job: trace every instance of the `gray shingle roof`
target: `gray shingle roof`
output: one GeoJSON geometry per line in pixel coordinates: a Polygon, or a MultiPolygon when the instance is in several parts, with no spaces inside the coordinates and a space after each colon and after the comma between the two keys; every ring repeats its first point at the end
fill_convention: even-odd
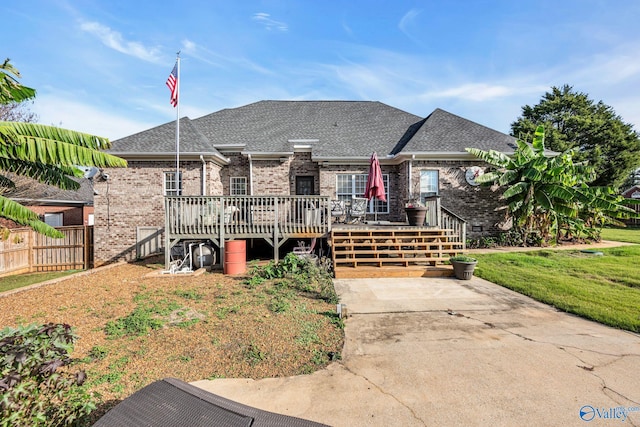
{"type": "Polygon", "coordinates": [[[8,174],[17,186],[11,189],[7,189],[3,196],[21,203],[30,205],[57,204],[83,204],[81,205],[93,204],[94,196],[94,192],[92,182],[86,178],[71,178],[80,183],[80,188],[77,190],[63,190],[57,187],[41,183],[33,179],[12,174],[8,174]]]}
{"type": "MultiPolygon", "coordinates": [[[[113,154],[140,153],[175,153],[176,149],[175,127],[176,123],[173,121],[133,135],[112,141],[112,148],[106,151],[113,154]]],[[[180,151],[183,153],[207,153],[216,155],[220,154],[188,117],[184,117],[180,119],[180,151]]]]}
{"type": "MultiPolygon", "coordinates": [[[[221,149],[225,146],[243,146],[246,153],[286,153],[294,151],[294,144],[311,145],[314,158],[337,158],[368,157],[374,150],[380,154],[423,153],[435,152],[463,153],[467,147],[513,152],[515,138],[439,109],[437,109],[425,119],[379,102],[367,101],[260,101],[241,107],[221,110],[194,120],[181,118],[180,152],[218,153],[215,147],[221,149]]],[[[111,153],[175,153],[175,123],[171,122],[113,142],[111,153]]]]}
{"type": "Polygon", "coordinates": [[[338,157],[369,156],[371,152],[388,153],[410,126],[422,118],[378,102],[364,101],[261,101],[238,108],[226,109],[194,120],[205,136],[216,145],[221,144],[246,144],[245,150],[251,152],[292,152],[294,143],[289,140],[319,140],[311,143],[314,157],[338,157]]]}
{"type": "Polygon", "coordinates": [[[486,150],[491,149],[504,152],[512,152],[516,146],[516,139],[510,136],[437,108],[425,119],[423,123],[409,139],[402,141],[392,149],[391,154],[396,154],[400,152],[410,153],[421,152],[465,152],[465,148],[471,147],[486,150]]]}

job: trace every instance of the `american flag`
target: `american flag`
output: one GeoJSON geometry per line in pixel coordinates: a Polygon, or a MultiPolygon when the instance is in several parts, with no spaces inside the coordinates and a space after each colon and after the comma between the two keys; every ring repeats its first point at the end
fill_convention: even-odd
{"type": "Polygon", "coordinates": [[[166,84],[171,91],[171,95],[170,102],[173,107],[176,107],[178,103],[178,76],[177,61],[166,82],[166,84]]]}

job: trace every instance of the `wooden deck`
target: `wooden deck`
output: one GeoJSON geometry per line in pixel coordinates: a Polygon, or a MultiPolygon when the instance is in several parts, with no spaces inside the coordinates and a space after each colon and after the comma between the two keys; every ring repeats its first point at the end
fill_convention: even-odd
{"type": "Polygon", "coordinates": [[[433,217],[436,226],[410,226],[405,223],[386,223],[382,225],[363,224],[332,224],[329,198],[324,196],[171,196],[165,198],[165,263],[169,266],[172,247],[182,241],[196,241],[209,240],[220,250],[218,260],[223,263],[225,240],[262,238],[274,248],[274,261],[279,260],[279,248],[289,239],[327,238],[331,251],[336,278],[357,277],[395,277],[452,275],[452,269],[446,262],[450,256],[462,253],[465,248],[465,224],[463,220],[442,208],[433,217]]]}
{"type": "Polygon", "coordinates": [[[329,198],[324,196],[167,196],[165,200],[165,259],[170,261],[170,249],[182,240],[209,240],[218,247],[222,259],[226,240],[261,238],[268,242],[274,249],[274,259],[279,260],[279,247],[289,239],[301,239],[327,236],[331,226],[329,211],[329,198]]]}
{"type": "Polygon", "coordinates": [[[402,224],[391,224],[386,226],[334,227],[331,232],[330,242],[335,278],[378,277],[429,277],[454,275],[451,266],[446,263],[450,257],[464,252],[465,246],[459,235],[454,230],[431,227],[413,227],[402,224]]]}

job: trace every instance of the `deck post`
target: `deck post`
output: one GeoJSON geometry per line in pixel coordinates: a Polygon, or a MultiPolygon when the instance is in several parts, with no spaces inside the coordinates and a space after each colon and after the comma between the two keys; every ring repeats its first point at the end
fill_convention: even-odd
{"type": "Polygon", "coordinates": [[[170,202],[168,198],[165,198],[165,228],[164,232],[165,242],[165,269],[168,270],[170,266],[170,261],[171,247],[170,249],[171,236],[170,217],[169,213],[170,211],[170,202]]]}
{"type": "Polygon", "coordinates": [[[218,213],[219,217],[218,217],[217,221],[219,228],[219,239],[220,261],[220,265],[224,267],[224,263],[225,261],[224,257],[225,245],[225,208],[223,198],[219,198],[219,203],[220,209],[218,209],[218,213]]]}
{"type": "Polygon", "coordinates": [[[278,236],[279,232],[278,228],[279,218],[279,208],[278,210],[279,204],[278,197],[274,197],[274,215],[273,238],[274,262],[278,263],[279,259],[279,243],[278,236]]]}

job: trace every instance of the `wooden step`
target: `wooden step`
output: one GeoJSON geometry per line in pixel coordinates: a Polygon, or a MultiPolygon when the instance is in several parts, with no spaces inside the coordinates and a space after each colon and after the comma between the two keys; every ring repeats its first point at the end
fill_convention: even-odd
{"type": "Polygon", "coordinates": [[[356,268],[350,267],[338,267],[334,269],[334,275],[336,279],[357,278],[388,278],[417,277],[452,277],[454,274],[451,266],[425,267],[416,266],[404,267],[398,267],[386,266],[381,268],[364,266],[360,266],[356,268]]]}
{"type": "Polygon", "coordinates": [[[429,275],[450,275],[451,267],[444,264],[449,257],[462,253],[464,249],[464,242],[458,242],[451,229],[429,229],[408,230],[382,229],[352,230],[344,229],[332,231],[330,239],[332,250],[332,258],[336,277],[411,277],[429,275]],[[362,273],[355,273],[356,270],[362,270],[362,273]]]}

